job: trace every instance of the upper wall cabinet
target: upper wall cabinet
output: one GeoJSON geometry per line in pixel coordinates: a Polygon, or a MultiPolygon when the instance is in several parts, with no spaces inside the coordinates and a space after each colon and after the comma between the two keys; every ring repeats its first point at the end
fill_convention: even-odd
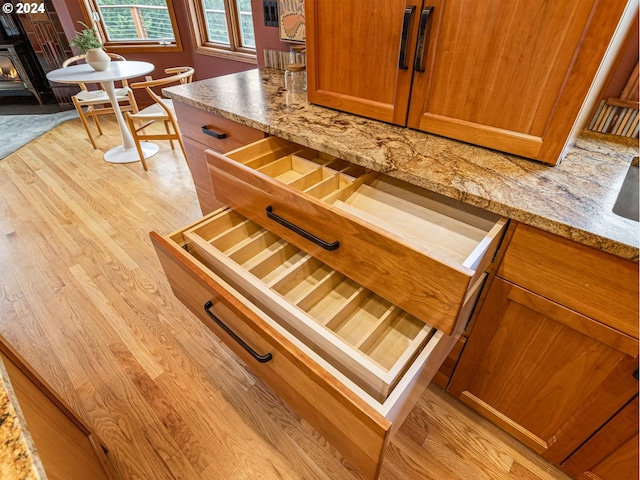
{"type": "Polygon", "coordinates": [[[482,0],[375,0],[306,0],[308,82],[309,101],[317,104],[554,164],[559,162],[590,112],[637,9],[637,2],[585,0],[569,2],[482,0]]]}

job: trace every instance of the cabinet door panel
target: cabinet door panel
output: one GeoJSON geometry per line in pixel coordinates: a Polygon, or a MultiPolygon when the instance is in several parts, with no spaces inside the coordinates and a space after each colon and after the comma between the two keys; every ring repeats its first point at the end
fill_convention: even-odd
{"type": "Polygon", "coordinates": [[[543,146],[553,136],[566,139],[586,97],[596,72],[625,7],[625,2],[600,2],[593,0],[574,2],[546,2],[539,0],[524,2],[507,2],[496,0],[449,0],[431,2],[434,6],[434,22],[425,72],[415,74],[409,117],[410,127],[549,162],[555,163],[558,155],[540,159],[543,146]],[[594,18],[598,23],[597,29],[602,33],[600,40],[592,39],[594,18]],[[562,117],[562,122],[555,122],[558,116],[562,117]]]}
{"type": "Polygon", "coordinates": [[[561,466],[573,476],[577,478],[611,480],[636,480],[638,476],[638,395],[633,399],[600,430],[561,466]]]}
{"type": "MultiPolygon", "coordinates": [[[[571,436],[571,430],[562,427],[572,422],[572,417],[591,396],[596,396],[604,385],[610,385],[611,376],[633,377],[634,362],[627,361],[638,354],[629,343],[635,341],[625,336],[620,343],[611,337],[616,331],[600,330],[601,326],[592,320],[496,277],[491,287],[451,383],[450,391],[473,408],[488,417],[538,452],[543,454],[553,445],[555,449],[571,436]],[[620,372],[619,364],[624,364],[628,372],[620,372]],[[606,341],[599,340],[601,333],[606,341]],[[624,345],[621,352],[617,345],[624,345]]],[[[608,406],[611,410],[604,419],[609,418],[622,404],[608,406]]],[[[576,448],[585,437],[572,439],[576,448]]]]}
{"type": "Polygon", "coordinates": [[[415,39],[422,0],[353,0],[347,2],[343,0],[307,0],[305,7],[307,31],[308,95],[310,102],[401,125],[406,124],[410,87],[413,74],[412,61],[415,49],[415,39]],[[413,7],[407,38],[414,40],[407,44],[408,69],[399,69],[400,49],[405,9],[413,7]]]}

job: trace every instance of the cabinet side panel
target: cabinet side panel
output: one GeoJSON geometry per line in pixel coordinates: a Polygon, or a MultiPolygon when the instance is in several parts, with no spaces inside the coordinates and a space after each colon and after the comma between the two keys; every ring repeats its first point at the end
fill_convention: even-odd
{"type": "Polygon", "coordinates": [[[94,445],[90,438],[43,392],[4,354],[0,354],[9,375],[30,433],[36,445],[37,450],[47,475],[51,478],[58,478],[68,480],[84,480],[89,478],[97,480],[109,480],[101,462],[94,449],[94,445]]]}

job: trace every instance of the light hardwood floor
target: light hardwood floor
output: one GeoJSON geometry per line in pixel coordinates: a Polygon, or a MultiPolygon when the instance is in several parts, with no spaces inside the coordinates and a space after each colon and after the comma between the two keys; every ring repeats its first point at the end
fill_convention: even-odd
{"type": "MultiPolygon", "coordinates": [[[[116,473],[122,479],[355,479],[359,478],[332,448],[259,380],[173,297],[148,238],[149,230],[167,233],[201,217],[193,185],[184,159],[161,141],[161,152],[150,160],[148,173],[139,164],[113,165],[102,161],[102,151],[92,149],[78,119],[61,125],[0,162],[0,332],[105,441],[116,473]]],[[[443,479],[566,479],[562,473],[436,387],[429,387],[388,449],[380,478],[384,480],[443,479]]],[[[97,140],[104,150],[119,143],[115,123],[106,121],[106,134],[97,140]]]]}

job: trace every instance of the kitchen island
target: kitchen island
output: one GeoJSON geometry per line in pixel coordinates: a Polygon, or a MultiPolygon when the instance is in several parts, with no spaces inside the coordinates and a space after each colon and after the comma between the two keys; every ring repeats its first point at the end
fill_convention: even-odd
{"type": "MultiPolygon", "coordinates": [[[[619,446],[617,438],[594,465],[573,453],[585,442],[595,442],[595,431],[622,421],[615,413],[629,406],[637,395],[638,315],[638,222],[613,214],[613,208],[632,161],[637,157],[637,140],[583,132],[560,165],[553,167],[515,156],[313,105],[302,95],[291,94],[284,88],[281,71],[264,68],[166,89],[173,99],[187,149],[188,160],[202,209],[206,214],[226,205],[318,259],[434,326],[443,329],[446,341],[417,382],[424,386],[431,380],[574,477],[604,470],[598,462],[618,464],[637,437],[637,428],[619,446]],[[389,231],[393,239],[401,238],[404,228],[420,222],[405,215],[415,207],[388,197],[379,205],[363,203],[365,222],[358,223],[363,213],[354,209],[344,222],[340,209],[325,208],[321,201],[340,206],[329,185],[331,168],[324,168],[319,185],[308,184],[306,178],[315,177],[304,166],[294,167],[293,158],[317,158],[316,164],[345,168],[344,189],[361,167],[380,173],[406,191],[427,197],[435,192],[459,210],[476,207],[511,220],[497,255],[489,253],[477,272],[487,272],[486,283],[465,307],[416,309],[415,305],[437,299],[455,283],[434,268],[421,266],[407,253],[385,263],[386,250],[374,250],[388,242],[384,235],[363,240],[377,226],[396,221],[389,231]],[[452,325],[435,319],[438,311],[468,312],[452,325]],[[286,222],[269,216],[273,209],[285,211],[286,222]],[[324,237],[341,246],[341,255],[324,252],[334,250],[324,237]],[[390,205],[405,205],[386,218],[384,213],[390,205]],[[396,275],[412,265],[413,279],[396,275]],[[368,266],[368,258],[379,260],[368,266]]],[[[202,313],[181,288],[186,279],[176,277],[176,266],[198,278],[217,274],[218,269],[181,258],[195,246],[179,235],[162,240],[152,235],[175,294],[195,313],[202,313]]],[[[423,236],[415,245],[442,260],[442,251],[431,247],[432,227],[413,228],[423,236]]],[[[375,479],[383,449],[378,457],[356,467],[375,479]]],[[[605,478],[634,478],[634,467],[601,476],[605,478]]],[[[344,441],[333,428],[321,432],[332,444],[344,441]]],[[[200,294],[199,302],[219,293],[215,285],[200,294]]],[[[389,439],[404,417],[391,419],[389,439]]],[[[361,455],[346,454],[349,461],[359,461],[361,455]]],[[[408,395],[416,399],[420,392],[417,388],[408,395]]],[[[260,324],[254,329],[269,336],[260,324]]],[[[399,410],[409,411],[410,400],[399,410]]],[[[251,293],[248,303],[259,302],[251,293]]]]}
{"type": "Polygon", "coordinates": [[[445,138],[408,129],[310,104],[305,95],[289,94],[284,87],[283,72],[275,69],[259,69],[205,80],[166,89],[165,93],[175,100],[264,132],[337,157],[538,228],[629,260],[638,261],[639,234],[637,222],[613,214],[612,209],[629,166],[638,149],[638,140],[584,132],[559,166],[552,167],[530,160],[445,138]]]}

